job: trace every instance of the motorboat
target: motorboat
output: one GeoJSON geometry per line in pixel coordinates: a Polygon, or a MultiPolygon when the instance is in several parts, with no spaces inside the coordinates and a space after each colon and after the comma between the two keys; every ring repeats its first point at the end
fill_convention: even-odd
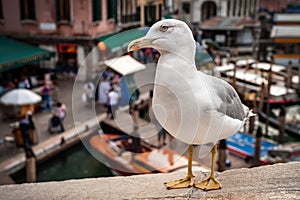
{"type": "MultiPolygon", "coordinates": [[[[138,174],[159,173],[167,173],[187,168],[188,160],[185,156],[181,155],[170,149],[166,147],[161,148],[157,148],[152,145],[147,143],[140,139],[129,135],[123,134],[107,133],[103,134],[97,134],[93,136],[89,139],[89,143],[93,148],[101,157],[101,161],[109,167],[114,174],[119,175],[125,175],[125,176],[138,174]]],[[[209,168],[197,162],[193,161],[193,168],[203,172],[209,171],[209,168]]]]}
{"type": "MultiPolygon", "coordinates": [[[[255,149],[255,144],[256,140],[255,136],[247,134],[241,132],[237,132],[237,133],[230,137],[226,139],[227,148],[229,151],[231,153],[245,159],[246,161],[249,160],[254,157],[255,149]]],[[[266,162],[265,158],[268,153],[269,149],[273,149],[276,145],[274,142],[264,139],[261,141],[260,154],[260,159],[261,163],[265,164],[269,164],[270,163],[266,162]]]]}
{"type": "MultiPolygon", "coordinates": [[[[285,133],[286,133],[292,137],[298,139],[300,139],[300,107],[297,105],[294,106],[286,108],[286,112],[284,128],[285,133]]],[[[273,109],[272,111],[274,111],[269,115],[268,116],[265,112],[261,111],[258,112],[259,118],[259,120],[265,123],[267,119],[271,126],[277,129],[281,128],[280,127],[280,123],[278,118],[279,116],[279,112],[281,111],[273,109]]]]}

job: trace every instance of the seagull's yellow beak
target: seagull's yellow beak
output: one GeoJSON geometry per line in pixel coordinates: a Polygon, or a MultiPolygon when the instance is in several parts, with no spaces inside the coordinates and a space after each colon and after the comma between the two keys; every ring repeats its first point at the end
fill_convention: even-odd
{"type": "Polygon", "coordinates": [[[128,52],[130,51],[134,51],[139,49],[148,47],[152,47],[152,45],[153,39],[148,39],[144,37],[137,39],[130,42],[128,46],[128,52]]]}

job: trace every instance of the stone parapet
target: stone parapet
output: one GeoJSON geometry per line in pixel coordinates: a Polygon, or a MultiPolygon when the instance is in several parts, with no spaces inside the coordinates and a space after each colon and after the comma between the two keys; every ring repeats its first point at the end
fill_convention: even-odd
{"type": "MultiPolygon", "coordinates": [[[[205,192],[195,188],[167,190],[163,184],[166,181],[185,177],[185,172],[180,172],[165,174],[161,174],[141,175],[125,177],[96,178],[90,179],[71,180],[58,182],[50,182],[0,186],[0,199],[44,199],[42,200],[51,199],[173,199],[229,199],[299,199],[300,195],[300,162],[295,162],[291,163],[270,165],[248,169],[248,168],[230,170],[217,174],[217,178],[224,187],[220,190],[205,192]]],[[[199,172],[195,172],[196,180],[204,179],[205,174],[199,172]]]]}

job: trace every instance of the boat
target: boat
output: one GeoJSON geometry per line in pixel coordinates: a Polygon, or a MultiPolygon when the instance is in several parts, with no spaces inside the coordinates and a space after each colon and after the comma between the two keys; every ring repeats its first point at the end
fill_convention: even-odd
{"type": "MultiPolygon", "coordinates": [[[[237,133],[230,137],[226,139],[227,148],[229,152],[233,154],[243,158],[246,160],[248,160],[254,157],[255,149],[255,145],[256,139],[254,136],[246,134],[241,132],[237,132],[237,133]]],[[[268,153],[268,151],[276,146],[276,144],[268,140],[263,139],[261,142],[260,159],[261,163],[265,164],[269,164],[271,163],[267,162],[265,158],[268,153]]]]}
{"type": "Polygon", "coordinates": [[[265,160],[271,164],[279,163],[283,163],[296,161],[299,162],[300,160],[300,142],[290,142],[292,143],[287,143],[283,145],[277,146],[269,150],[265,160]]]}
{"type": "MultiPolygon", "coordinates": [[[[187,168],[188,160],[185,156],[181,155],[170,149],[165,147],[163,148],[157,148],[150,144],[149,144],[142,140],[140,140],[140,144],[138,149],[133,143],[134,137],[125,134],[105,133],[100,133],[92,136],[89,140],[90,145],[92,146],[101,157],[101,161],[105,164],[110,167],[111,171],[116,175],[122,175],[126,176],[139,174],[160,173],[167,173],[187,168]]],[[[209,168],[206,167],[197,162],[193,161],[193,169],[199,170],[205,172],[209,171],[209,168]]]]}
{"type": "MultiPolygon", "coordinates": [[[[292,137],[298,139],[300,139],[300,122],[295,121],[296,116],[288,116],[290,114],[287,114],[288,118],[287,117],[286,122],[284,126],[285,133],[286,133],[292,137]]],[[[273,113],[272,115],[268,115],[268,119],[270,126],[275,127],[273,128],[279,129],[280,125],[280,123],[273,113]]],[[[258,112],[259,120],[264,123],[265,123],[267,119],[267,114],[262,111],[260,111],[258,112]]],[[[299,113],[298,114],[299,116],[299,113]]]]}
{"type": "MultiPolygon", "coordinates": [[[[244,97],[252,93],[261,94],[262,84],[265,84],[265,90],[267,86],[266,85],[268,74],[258,72],[253,69],[246,70],[245,68],[237,68],[234,73],[234,65],[232,64],[222,66],[217,66],[215,69],[220,72],[223,79],[230,83],[233,83],[233,78],[235,78],[234,86],[240,96],[244,97]]],[[[270,94],[267,100],[262,101],[265,108],[268,103],[270,106],[270,108],[279,108],[283,105],[288,106],[296,105],[300,103],[300,98],[295,89],[291,88],[286,88],[284,85],[284,78],[281,76],[272,73],[272,83],[270,87],[270,94]]],[[[277,72],[277,71],[281,70],[280,65],[276,68],[272,69],[277,72]]],[[[260,98],[256,98],[256,103],[262,102],[260,98]]],[[[249,101],[247,98],[243,98],[244,101],[249,101]]],[[[252,98],[250,101],[253,101],[252,98]]]]}

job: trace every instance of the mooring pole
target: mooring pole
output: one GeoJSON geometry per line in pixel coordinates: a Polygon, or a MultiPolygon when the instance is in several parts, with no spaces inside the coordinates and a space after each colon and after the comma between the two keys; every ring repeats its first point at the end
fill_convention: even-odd
{"type": "Polygon", "coordinates": [[[284,106],[282,106],[280,110],[279,117],[279,135],[278,140],[279,144],[283,144],[284,142],[285,126],[285,118],[286,112],[284,106]]]}
{"type": "Polygon", "coordinates": [[[226,150],[227,148],[226,141],[227,140],[223,139],[221,140],[220,140],[218,152],[218,171],[220,171],[221,172],[226,170],[226,150]]]}
{"type": "MultiPolygon", "coordinates": [[[[26,182],[28,183],[32,183],[36,182],[36,160],[34,156],[33,157],[32,153],[25,152],[26,154],[26,182]]],[[[32,150],[29,151],[32,152],[32,150]]]]}
{"type": "Polygon", "coordinates": [[[287,92],[288,94],[288,89],[291,88],[292,84],[292,63],[290,60],[288,63],[286,77],[286,83],[285,83],[287,92]]]}
{"type": "Polygon", "coordinates": [[[252,166],[255,166],[253,167],[261,165],[260,158],[261,142],[262,134],[262,130],[260,126],[257,129],[256,134],[255,149],[253,161],[252,166]]]}
{"type": "Polygon", "coordinates": [[[298,93],[300,93],[300,58],[299,60],[298,63],[299,61],[298,72],[298,93]]]}
{"type": "MultiPolygon", "coordinates": [[[[254,113],[257,113],[257,109],[256,98],[256,93],[252,93],[251,95],[251,99],[250,97],[249,101],[252,101],[252,108],[254,113]]],[[[255,125],[255,117],[251,117],[249,120],[249,127],[248,132],[249,134],[253,134],[255,125]]]]}
{"type": "Polygon", "coordinates": [[[133,112],[133,122],[135,123],[134,126],[137,126],[139,121],[139,113],[138,106],[136,105],[134,105],[133,112]]]}
{"type": "Polygon", "coordinates": [[[268,79],[267,92],[267,96],[266,101],[267,99],[266,117],[265,131],[267,135],[268,134],[269,122],[269,118],[268,118],[270,115],[270,94],[272,82],[272,67],[274,62],[274,58],[272,57],[268,74],[268,79]]]}

